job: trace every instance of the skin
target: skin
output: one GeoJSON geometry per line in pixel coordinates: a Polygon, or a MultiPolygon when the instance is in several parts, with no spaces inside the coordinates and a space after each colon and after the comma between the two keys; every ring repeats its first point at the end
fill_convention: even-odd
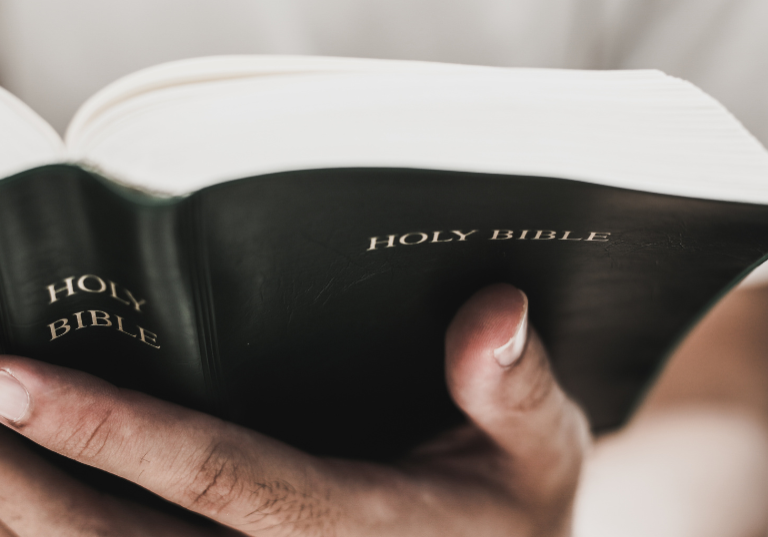
{"type": "Polygon", "coordinates": [[[682,344],[628,425],[617,433],[599,439],[587,460],[576,509],[576,535],[594,537],[646,537],[765,537],[768,527],[768,346],[768,286],[736,290],[719,303],[702,321],[682,344]]]}
{"type": "Polygon", "coordinates": [[[89,375],[18,357],[0,356],[0,367],[24,385],[32,401],[28,412],[16,421],[2,420],[9,430],[0,435],[0,537],[67,536],[212,536],[216,535],[445,536],[459,535],[560,537],[570,535],[574,500],[583,458],[590,442],[585,417],[556,384],[538,336],[529,328],[521,357],[504,368],[494,356],[494,350],[505,345],[515,333],[526,311],[526,297],[509,285],[498,285],[480,291],[463,306],[448,329],[446,340],[446,378],[451,395],[469,419],[469,424],[415,450],[408,459],[391,466],[310,456],[253,431],[134,392],[119,389],[89,375]],[[179,505],[220,523],[219,529],[193,528],[182,522],[99,493],[80,484],[25,450],[16,440],[18,434],[73,459],[123,477],[179,505]]]}
{"type": "MultiPolygon", "coordinates": [[[[587,440],[583,417],[555,384],[536,336],[531,331],[524,356],[510,368],[498,367],[491,351],[506,342],[519,321],[522,301],[513,289],[505,286],[482,291],[460,311],[448,332],[446,365],[451,393],[470,418],[470,425],[420,448],[406,462],[390,467],[310,457],[252,432],[135,393],[119,390],[89,376],[14,357],[0,357],[0,366],[27,383],[35,407],[21,420],[7,426],[52,449],[128,478],[180,504],[229,525],[216,530],[198,528],[90,490],[28,452],[12,430],[0,431],[0,537],[22,537],[43,535],[90,536],[243,535],[296,535],[567,535],[571,530],[572,501],[587,440]]],[[[629,424],[619,432],[600,438],[586,456],[575,507],[575,536],[764,537],[768,523],[768,342],[768,288],[737,290],[720,303],[685,340],[629,424]]]]}

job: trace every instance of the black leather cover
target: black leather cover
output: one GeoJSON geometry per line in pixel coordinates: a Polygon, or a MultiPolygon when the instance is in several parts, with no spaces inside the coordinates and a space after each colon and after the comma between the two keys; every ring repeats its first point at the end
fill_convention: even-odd
{"type": "Polygon", "coordinates": [[[116,383],[223,416],[316,453],[383,459],[394,458],[416,443],[461,420],[443,385],[443,331],[460,304],[481,286],[500,281],[512,282],[529,294],[532,322],[550,349],[557,373],[567,390],[587,409],[596,430],[620,425],[676,341],[715,298],[768,252],[768,207],[664,196],[557,179],[398,169],[353,169],[300,171],[239,180],[209,188],[184,199],[162,202],[123,190],[78,168],[52,165],[0,182],[0,266],[4,350],[92,372],[116,383]],[[71,330],[52,340],[51,325],[66,317],[71,330]],[[112,326],[91,317],[90,310],[108,313],[112,326]],[[72,276],[74,293],[69,297],[65,279],[72,276]],[[137,312],[126,291],[142,304],[137,312]],[[87,326],[78,330],[76,311],[87,326]],[[50,285],[59,290],[51,305],[50,285]]]}

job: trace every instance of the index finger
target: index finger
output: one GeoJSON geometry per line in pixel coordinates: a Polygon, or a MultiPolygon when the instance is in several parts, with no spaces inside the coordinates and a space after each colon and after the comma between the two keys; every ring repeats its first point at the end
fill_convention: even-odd
{"type": "Polygon", "coordinates": [[[252,531],[275,527],[323,527],[335,522],[341,502],[335,492],[341,490],[334,473],[322,461],[253,431],[132,391],[120,389],[89,375],[19,357],[1,357],[0,362],[0,414],[5,424],[45,447],[63,455],[130,480],[175,503],[242,531],[252,531]]]}

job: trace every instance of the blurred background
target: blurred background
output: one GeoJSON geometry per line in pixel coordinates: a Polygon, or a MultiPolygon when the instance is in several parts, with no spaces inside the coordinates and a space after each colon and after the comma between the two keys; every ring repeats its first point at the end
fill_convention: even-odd
{"type": "Polygon", "coordinates": [[[227,54],[308,54],[425,60],[503,66],[615,69],[655,68],[693,82],[725,104],[765,146],[768,142],[768,5],[765,0],[329,0],[141,0],[122,1],[82,0],[0,0],[0,84],[20,97],[62,133],[77,107],[91,94],[124,74],[162,62],[197,56],[227,54]]]}

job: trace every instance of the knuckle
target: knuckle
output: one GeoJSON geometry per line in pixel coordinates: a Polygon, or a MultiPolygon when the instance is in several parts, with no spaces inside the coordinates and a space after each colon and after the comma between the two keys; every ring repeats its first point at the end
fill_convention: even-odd
{"type": "Polygon", "coordinates": [[[84,462],[89,462],[99,457],[109,445],[115,445],[114,409],[109,408],[98,411],[92,410],[83,413],[69,426],[62,427],[54,440],[54,444],[60,447],[63,454],[84,462]]]}
{"type": "Polygon", "coordinates": [[[327,536],[335,535],[337,523],[339,516],[337,511],[327,502],[311,495],[297,490],[294,486],[283,480],[274,480],[268,482],[256,483],[250,492],[249,504],[250,508],[243,519],[243,525],[251,530],[262,530],[266,528],[279,529],[280,535],[327,536]]]}
{"type": "Polygon", "coordinates": [[[241,464],[242,456],[237,448],[224,442],[213,442],[202,458],[191,464],[188,474],[188,485],[185,489],[187,497],[187,507],[194,510],[210,516],[217,516],[235,501],[242,497],[244,490],[243,481],[241,474],[245,466],[241,464]]]}
{"type": "Polygon", "coordinates": [[[337,511],[326,498],[320,498],[298,489],[288,481],[281,479],[264,479],[256,473],[253,457],[243,451],[239,445],[223,441],[215,441],[190,467],[187,478],[185,507],[215,519],[227,518],[227,524],[241,531],[251,532],[269,530],[269,535],[300,535],[304,536],[323,535],[334,535],[338,517],[337,511]]]}

